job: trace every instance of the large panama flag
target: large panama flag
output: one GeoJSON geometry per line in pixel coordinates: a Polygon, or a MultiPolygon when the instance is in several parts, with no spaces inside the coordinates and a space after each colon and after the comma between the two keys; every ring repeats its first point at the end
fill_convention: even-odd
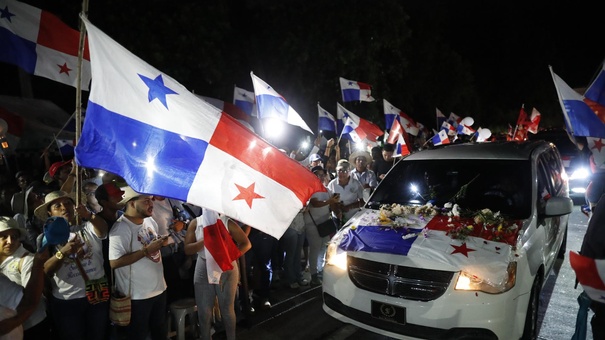
{"type": "Polygon", "coordinates": [[[122,176],[135,191],[174,198],[211,209],[279,238],[288,227],[293,219],[314,192],[325,190],[319,179],[304,167],[260,138],[233,118],[201,99],[170,77],[149,65],[118,44],[83,17],[89,37],[93,81],[81,137],[76,148],[76,159],[81,166],[106,170],[122,176]]]}

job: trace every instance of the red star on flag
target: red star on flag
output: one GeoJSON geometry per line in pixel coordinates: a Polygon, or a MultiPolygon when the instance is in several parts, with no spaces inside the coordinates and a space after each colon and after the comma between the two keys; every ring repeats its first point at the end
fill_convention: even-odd
{"type": "Polygon", "coordinates": [[[596,149],[595,148],[599,151],[597,152],[601,152],[601,149],[604,145],[605,147],[605,142],[604,144],[601,138],[594,140],[594,147],[593,145],[592,149],[596,149]]]}
{"type": "Polygon", "coordinates": [[[454,248],[454,250],[451,254],[461,253],[462,254],[467,257],[468,257],[468,252],[475,251],[475,249],[467,248],[466,243],[463,243],[463,244],[459,246],[454,245],[450,245],[454,248]]]}
{"type": "Polygon", "coordinates": [[[240,193],[232,200],[239,200],[241,199],[246,201],[246,202],[249,206],[251,208],[253,200],[253,199],[264,198],[264,197],[254,192],[255,183],[252,183],[251,185],[246,188],[237,184],[235,184],[240,193]]]}
{"type": "Polygon", "coordinates": [[[65,63],[62,65],[57,64],[57,67],[58,65],[60,69],[59,73],[61,74],[62,73],[66,73],[69,77],[69,72],[73,69],[68,68],[66,63],[65,63]]]}

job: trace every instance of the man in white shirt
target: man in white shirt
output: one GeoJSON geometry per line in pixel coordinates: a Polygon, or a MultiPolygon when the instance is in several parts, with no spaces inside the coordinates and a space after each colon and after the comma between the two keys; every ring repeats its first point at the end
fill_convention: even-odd
{"type": "Polygon", "coordinates": [[[158,235],[158,224],[152,219],[153,209],[153,196],[138,193],[129,187],[124,187],[121,204],[125,206],[123,215],[116,222],[109,233],[109,259],[112,270],[114,270],[117,289],[120,293],[131,296],[131,323],[127,326],[117,328],[118,337],[132,340],[136,339],[145,340],[149,334],[152,340],[165,339],[167,334],[166,315],[166,290],[167,286],[163,274],[163,268],[160,250],[163,244],[167,241],[168,235],[158,235]]]}

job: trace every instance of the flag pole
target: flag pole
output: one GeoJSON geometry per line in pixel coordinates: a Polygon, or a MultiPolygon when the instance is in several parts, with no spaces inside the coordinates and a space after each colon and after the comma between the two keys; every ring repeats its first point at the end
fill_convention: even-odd
{"type": "MultiPolygon", "coordinates": [[[[87,18],[89,0],[82,0],[82,9],[80,15],[80,31],[78,55],[77,73],[76,84],[77,84],[76,93],[75,129],[76,135],[75,134],[74,149],[79,141],[81,133],[82,97],[82,67],[85,44],[86,30],[85,24],[82,18],[87,18]]],[[[82,192],[81,187],[80,169],[77,162],[74,162],[76,176],[75,177],[75,202],[80,203],[81,201],[80,197],[82,192]]]]}
{"type": "MultiPolygon", "coordinates": [[[[55,136],[53,133],[53,139],[56,139],[56,135],[58,135],[64,130],[71,120],[72,119],[73,119],[76,113],[76,111],[74,111],[70,117],[63,126],[57,133],[55,136]]],[[[54,142],[52,141],[51,141],[48,146],[44,149],[40,157],[41,159],[46,154],[54,142]]]]}

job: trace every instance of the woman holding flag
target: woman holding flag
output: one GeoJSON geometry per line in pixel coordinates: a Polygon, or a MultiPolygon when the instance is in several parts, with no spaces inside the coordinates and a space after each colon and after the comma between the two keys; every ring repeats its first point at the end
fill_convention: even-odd
{"type": "Polygon", "coordinates": [[[203,207],[202,215],[190,222],[185,237],[185,253],[189,255],[198,254],[194,277],[194,291],[200,327],[201,339],[211,339],[211,326],[215,301],[217,299],[225,332],[228,339],[236,339],[236,317],[234,305],[239,278],[239,271],[236,260],[251,248],[251,244],[246,234],[237,223],[223,215],[203,207]]]}

